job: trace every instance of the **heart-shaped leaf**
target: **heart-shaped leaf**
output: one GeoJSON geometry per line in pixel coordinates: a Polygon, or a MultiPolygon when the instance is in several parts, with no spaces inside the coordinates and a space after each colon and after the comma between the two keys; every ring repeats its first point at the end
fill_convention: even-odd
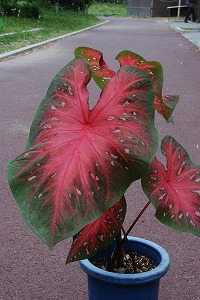
{"type": "Polygon", "coordinates": [[[141,56],[137,54],[127,50],[124,50],[117,55],[116,58],[120,63],[120,66],[133,66],[138,68],[142,70],[148,74],[151,77],[153,84],[155,96],[154,94],[154,100],[155,108],[168,122],[172,120],[170,118],[177,103],[179,98],[179,96],[172,96],[168,95],[166,96],[162,96],[162,89],[164,77],[163,76],[163,70],[162,66],[159,62],[153,61],[147,61],[141,56]]]}
{"type": "Polygon", "coordinates": [[[142,177],[152,161],[157,149],[158,139],[157,132],[154,126],[154,111],[152,82],[144,72],[132,67],[124,67],[105,85],[98,102],[93,109],[89,111],[88,98],[88,92],[86,86],[90,79],[90,67],[84,58],[78,57],[71,62],[60,71],[53,80],[40,106],[33,122],[25,152],[10,163],[8,170],[10,186],[21,212],[30,228],[47,244],[51,247],[62,240],[75,235],[84,227],[101,216],[103,212],[115,204],[123,195],[127,188],[133,181],[142,177]]]}
{"type": "Polygon", "coordinates": [[[167,163],[167,169],[155,158],[153,162],[142,180],[143,190],[156,208],[156,217],[163,223],[170,227],[177,229],[177,230],[190,232],[196,235],[200,236],[200,165],[195,164],[191,161],[187,152],[174,138],[168,136],[163,139],[161,148],[162,152],[166,157],[167,163]]]}
{"type": "Polygon", "coordinates": [[[97,85],[102,89],[106,82],[111,78],[117,74],[107,66],[103,58],[103,54],[99,51],[92,48],[86,47],[79,47],[77,48],[76,48],[74,53],[75,57],[81,56],[85,58],[89,64],[92,72],[92,76],[97,85]]]}
{"type": "Polygon", "coordinates": [[[73,243],[69,252],[66,263],[91,257],[104,247],[108,246],[116,236],[120,230],[122,226],[125,217],[126,211],[126,202],[123,196],[122,199],[109,209],[104,212],[100,218],[89,224],[84,227],[74,238],[73,243]]]}

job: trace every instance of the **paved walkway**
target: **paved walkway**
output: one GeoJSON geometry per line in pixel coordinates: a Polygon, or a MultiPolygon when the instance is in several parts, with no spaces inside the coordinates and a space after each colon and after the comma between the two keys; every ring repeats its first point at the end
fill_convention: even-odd
{"type": "MultiPolygon", "coordinates": [[[[0,261],[0,300],[87,300],[87,289],[86,276],[79,268],[78,262],[65,266],[65,260],[71,241],[62,242],[51,251],[39,241],[26,226],[17,209],[7,183],[6,165],[8,161],[23,151],[27,138],[29,127],[38,106],[53,76],[68,62],[73,58],[73,52],[75,48],[82,45],[96,48],[104,52],[104,57],[108,65],[116,71],[119,67],[118,62],[113,59],[121,50],[128,49],[138,53],[148,60],[157,60],[162,63],[165,75],[164,93],[172,94],[181,93],[181,99],[174,114],[175,125],[168,124],[160,117],[156,115],[156,122],[161,139],[166,134],[172,134],[189,152],[193,160],[199,163],[200,151],[199,115],[200,107],[199,95],[200,61],[200,50],[179,33],[173,30],[164,22],[158,20],[144,19],[119,19],[111,18],[109,23],[59,41],[51,46],[0,63],[0,83],[1,87],[0,100],[1,107],[0,114],[0,137],[1,141],[0,154],[0,187],[1,195],[0,202],[1,206],[0,213],[1,226],[0,235],[1,244],[0,261]]],[[[176,232],[159,223],[154,217],[154,210],[152,206],[131,233],[152,240],[162,245],[171,255],[171,267],[169,273],[161,280],[160,300],[200,300],[199,280],[200,270],[199,260],[200,238],[184,233],[176,232]]],[[[125,227],[134,217],[146,201],[138,183],[134,183],[129,189],[126,196],[128,201],[128,213],[125,227]]],[[[92,103],[98,99],[99,90],[89,85],[92,103]]]]}
{"type": "MultiPolygon", "coordinates": [[[[1,54],[0,55],[0,61],[2,60],[11,59],[17,55],[25,53],[29,53],[29,52],[40,48],[44,46],[50,45],[53,43],[77,34],[79,34],[88,30],[90,30],[108,22],[110,21],[108,20],[106,20],[101,23],[76,31],[56,37],[40,42],[30,45],[11,51],[1,54]]],[[[15,33],[10,33],[10,35],[14,34],[15,33]]]]}
{"type": "Polygon", "coordinates": [[[185,24],[183,20],[181,21],[169,21],[168,24],[171,28],[180,33],[191,42],[199,48],[200,48],[200,23],[194,23],[192,22],[186,23],[185,24]]]}
{"type": "MultiPolygon", "coordinates": [[[[85,29],[74,32],[43,41],[38,43],[27,46],[22,48],[7,52],[7,53],[0,54],[0,62],[3,60],[10,59],[20,54],[27,53],[34,50],[44,46],[49,45],[62,39],[87,31],[102,25],[103,24],[109,22],[108,18],[105,18],[101,17],[102,21],[102,23],[89,27],[85,29]]],[[[163,21],[170,27],[174,30],[180,33],[186,38],[199,48],[200,48],[200,23],[195,23],[191,22],[185,24],[183,20],[179,21],[168,20],[168,21],[163,18],[163,21]]]]}

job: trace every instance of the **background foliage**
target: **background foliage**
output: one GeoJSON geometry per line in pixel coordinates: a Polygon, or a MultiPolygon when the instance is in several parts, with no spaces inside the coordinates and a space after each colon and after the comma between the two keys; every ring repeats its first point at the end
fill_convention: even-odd
{"type": "MultiPolygon", "coordinates": [[[[35,4],[39,8],[40,16],[39,18],[28,18],[2,15],[4,14],[1,8],[2,16],[0,14],[0,54],[46,40],[94,25],[101,22],[96,16],[108,14],[117,17],[127,17],[127,8],[125,4],[108,3],[110,2],[100,3],[95,1],[89,6],[87,14],[78,10],[72,10],[59,6],[59,14],[56,13],[55,5],[50,4],[50,0],[42,1],[35,0],[30,3],[26,1],[17,1],[18,6],[19,5],[35,4]],[[36,28],[36,31],[29,31],[36,28]]],[[[10,1],[0,0],[0,9],[2,4],[16,5],[16,1],[10,1]]]]}
{"type": "Polygon", "coordinates": [[[76,11],[80,11],[85,12],[91,4],[98,3],[105,4],[103,3],[122,4],[126,4],[126,0],[71,0],[29,0],[25,1],[15,0],[0,0],[0,7],[3,14],[8,16],[25,17],[29,17],[38,18],[40,15],[40,10],[43,8],[50,8],[55,5],[58,4],[60,8],[64,9],[68,9],[76,11]],[[20,9],[20,14],[19,12],[20,9]]]}
{"type": "Polygon", "coordinates": [[[40,11],[39,7],[37,3],[33,3],[25,1],[10,1],[0,0],[0,5],[1,13],[3,16],[7,16],[25,18],[39,18],[40,16],[40,11]]]}

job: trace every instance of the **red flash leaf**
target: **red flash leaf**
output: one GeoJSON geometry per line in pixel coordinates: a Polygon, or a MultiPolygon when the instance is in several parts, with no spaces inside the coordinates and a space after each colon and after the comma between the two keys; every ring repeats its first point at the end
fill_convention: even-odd
{"type": "Polygon", "coordinates": [[[126,202],[123,196],[122,199],[109,209],[103,213],[101,217],[95,221],[85,226],[74,238],[73,243],[69,252],[68,257],[66,263],[87,258],[90,257],[96,253],[101,249],[109,245],[120,230],[122,226],[125,217],[126,209],[126,202]]]}
{"type": "Polygon", "coordinates": [[[157,132],[154,125],[154,112],[152,81],[143,71],[130,67],[124,67],[106,84],[96,105],[93,109],[89,110],[87,85],[90,79],[90,67],[84,58],[78,57],[71,62],[60,71],[53,80],[39,108],[32,125],[25,153],[10,162],[8,170],[10,187],[15,197],[20,210],[27,223],[42,240],[51,247],[62,240],[75,235],[84,227],[101,216],[103,212],[110,208],[121,198],[128,187],[133,181],[142,177],[152,161],[157,149],[158,139],[157,132]]]}
{"type": "Polygon", "coordinates": [[[84,57],[86,59],[90,66],[92,72],[92,76],[97,85],[102,89],[106,82],[111,78],[117,74],[108,67],[103,59],[103,54],[99,51],[91,48],[85,47],[78,47],[75,51],[74,53],[75,57],[80,56],[84,57]]]}
{"type": "Polygon", "coordinates": [[[150,201],[152,202],[156,209],[156,216],[160,221],[168,226],[181,231],[186,231],[194,234],[200,236],[200,165],[195,164],[191,161],[187,152],[176,140],[169,136],[167,136],[163,139],[161,148],[162,152],[166,157],[167,163],[167,169],[165,169],[163,165],[155,159],[154,160],[149,169],[142,180],[143,189],[150,201]]]}
{"type": "Polygon", "coordinates": [[[133,66],[142,70],[151,77],[153,83],[154,91],[154,100],[155,108],[161,116],[162,115],[169,123],[171,120],[171,116],[179,98],[179,96],[162,96],[163,76],[163,71],[162,66],[159,62],[153,61],[147,61],[141,56],[137,54],[127,50],[124,50],[117,55],[116,58],[120,63],[120,66],[133,66]]]}
{"type": "MultiPolygon", "coordinates": [[[[162,95],[162,100],[165,105],[159,106],[159,103],[157,106],[157,110],[161,109],[160,114],[164,116],[168,123],[173,123],[173,119],[172,114],[179,100],[180,95],[162,95]],[[164,111],[161,110],[164,109],[164,111]],[[165,108],[167,107],[168,109],[165,108]]],[[[155,107],[156,109],[156,103],[155,105],[156,100],[154,97],[154,101],[155,107]]]]}

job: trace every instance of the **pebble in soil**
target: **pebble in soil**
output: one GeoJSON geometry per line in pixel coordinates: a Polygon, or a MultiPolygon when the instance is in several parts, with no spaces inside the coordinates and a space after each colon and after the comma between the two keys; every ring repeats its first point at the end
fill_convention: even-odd
{"type": "MultiPolygon", "coordinates": [[[[123,259],[123,266],[122,266],[119,268],[114,267],[113,272],[117,273],[126,274],[142,273],[145,272],[152,270],[156,267],[155,263],[149,258],[139,254],[136,252],[134,252],[130,254],[126,254],[123,259]]],[[[98,258],[92,262],[95,266],[101,269],[106,270],[106,259],[104,258],[98,258]]]]}

